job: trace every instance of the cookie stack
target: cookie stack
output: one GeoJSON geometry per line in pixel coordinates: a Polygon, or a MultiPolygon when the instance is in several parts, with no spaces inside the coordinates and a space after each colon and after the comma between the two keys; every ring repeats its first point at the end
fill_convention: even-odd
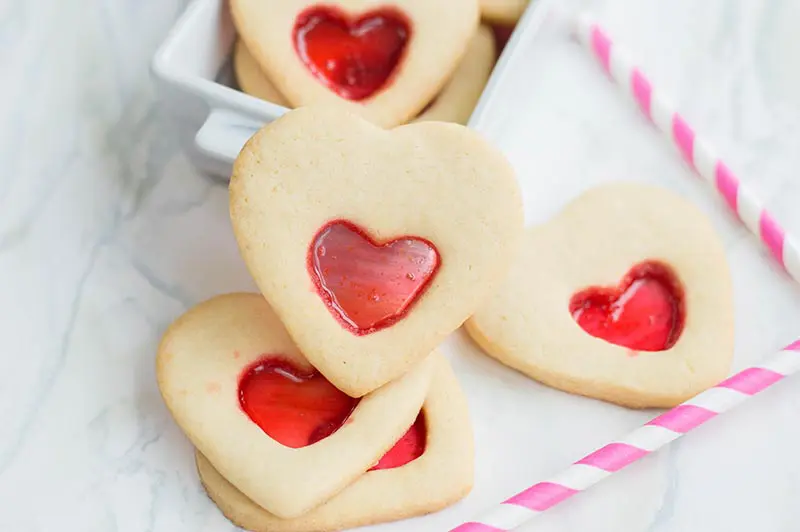
{"type": "Polygon", "coordinates": [[[527,4],[526,0],[398,0],[389,7],[368,0],[343,0],[321,3],[309,0],[231,0],[231,9],[238,36],[233,55],[233,67],[241,91],[281,106],[292,108],[319,104],[340,106],[384,127],[419,121],[444,121],[466,124],[489,78],[498,54],[527,4]]]}
{"type": "Polygon", "coordinates": [[[522,202],[513,171],[503,156],[476,133],[456,124],[428,122],[387,130],[337,106],[313,106],[292,110],[251,137],[236,160],[230,184],[230,215],[241,254],[261,293],[223,295],[198,305],[170,325],[156,355],[159,387],[172,416],[197,450],[197,468],[208,494],[233,523],[252,531],[315,531],[336,530],[430,513],[456,502],[470,491],[473,478],[472,431],[466,401],[447,360],[434,350],[501,284],[522,235],[522,202]]]}

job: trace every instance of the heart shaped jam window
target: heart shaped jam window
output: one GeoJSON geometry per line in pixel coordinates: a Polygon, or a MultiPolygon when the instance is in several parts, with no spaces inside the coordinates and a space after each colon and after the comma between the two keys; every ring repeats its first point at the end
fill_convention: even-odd
{"type": "MultiPolygon", "coordinates": [[[[350,397],[340,391],[316,371],[302,371],[279,357],[269,357],[255,363],[244,372],[239,382],[239,399],[241,408],[268,436],[287,447],[300,448],[313,444],[335,433],[347,420],[357,405],[359,400],[350,397]]],[[[427,435],[424,414],[420,413],[416,421],[390,451],[384,455],[373,469],[392,469],[413,461],[424,453],[427,435]]]]}
{"type": "Polygon", "coordinates": [[[375,470],[391,469],[400,467],[420,457],[424,452],[426,447],[427,433],[425,417],[421,411],[415,422],[398,442],[379,461],[370,471],[375,470]]]}
{"type": "Polygon", "coordinates": [[[350,331],[359,335],[368,334],[387,327],[401,319],[429,285],[439,267],[440,261],[439,254],[432,243],[419,237],[405,236],[382,243],[376,243],[360,228],[347,221],[337,221],[324,226],[314,238],[309,253],[309,271],[320,295],[335,317],[350,331]]]}
{"type": "Polygon", "coordinates": [[[676,343],[682,331],[685,317],[685,307],[682,286],[672,269],[667,265],[654,261],[647,261],[636,265],[629,271],[617,287],[590,287],[575,294],[570,301],[570,311],[574,319],[587,333],[612,343],[637,351],[661,351],[669,349],[676,343]]]}
{"type": "Polygon", "coordinates": [[[354,101],[364,100],[385,86],[397,68],[404,55],[411,33],[411,26],[406,16],[395,8],[381,8],[364,13],[357,17],[351,17],[331,6],[311,6],[296,18],[293,35],[296,52],[301,60],[313,75],[329,88],[343,98],[354,101]]]}
{"type": "Polygon", "coordinates": [[[242,376],[239,386],[240,405],[246,414],[271,438],[288,447],[299,448],[310,445],[332,434],[341,427],[359,402],[341,392],[316,371],[304,372],[279,358],[269,358],[251,366],[242,376]]]}

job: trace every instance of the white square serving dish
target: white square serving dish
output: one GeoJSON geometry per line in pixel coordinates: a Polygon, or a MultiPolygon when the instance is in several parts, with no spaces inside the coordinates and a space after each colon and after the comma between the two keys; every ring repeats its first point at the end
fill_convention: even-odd
{"type": "MultiPolygon", "coordinates": [[[[236,36],[227,0],[194,0],[177,22],[152,60],[152,70],[159,83],[165,107],[180,119],[188,121],[196,132],[194,139],[195,147],[203,157],[203,166],[207,171],[227,178],[233,161],[248,138],[259,128],[286,112],[287,108],[248,95],[236,89],[230,62],[230,56],[236,36]]],[[[546,0],[539,0],[531,5],[503,51],[473,115],[473,119],[479,115],[503,75],[507,61],[523,32],[527,34],[536,31],[544,17],[546,0]]]]}

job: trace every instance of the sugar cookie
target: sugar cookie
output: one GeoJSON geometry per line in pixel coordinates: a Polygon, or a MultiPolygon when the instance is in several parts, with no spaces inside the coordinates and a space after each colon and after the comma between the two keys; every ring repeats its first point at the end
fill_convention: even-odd
{"type": "MultiPolygon", "coordinates": [[[[492,71],[496,58],[496,45],[492,30],[486,26],[481,26],[472,39],[467,50],[454,74],[434,100],[413,122],[426,121],[442,121],[466,124],[479,99],[492,71]]],[[[234,68],[240,88],[246,93],[282,106],[290,106],[286,100],[263,73],[242,41],[237,41],[234,50],[234,68]]]]}
{"type": "Polygon", "coordinates": [[[469,46],[456,71],[440,93],[424,112],[423,112],[412,122],[433,121],[442,121],[466,124],[479,100],[492,72],[496,59],[496,45],[493,32],[488,26],[482,25],[471,40],[469,46]]]}
{"type": "Polygon", "coordinates": [[[309,361],[335,386],[351,396],[359,397],[398,377],[426,355],[463,322],[503,278],[522,233],[522,210],[520,193],[512,169],[501,153],[471,130],[455,124],[428,122],[383,130],[354,115],[332,108],[302,108],[290,111],[255,134],[244,147],[235,162],[230,184],[230,207],[232,223],[240,251],[256,283],[309,361]]]}
{"type": "Polygon", "coordinates": [[[231,0],[231,11],[239,34],[261,69],[285,98],[295,107],[319,104],[338,107],[360,115],[381,126],[389,127],[409,121],[439,92],[455,69],[479,23],[478,2],[458,0],[397,0],[389,6],[375,0],[340,0],[334,3],[323,3],[307,0],[231,0]]]}
{"type": "Polygon", "coordinates": [[[269,79],[265,76],[247,48],[241,40],[237,40],[234,46],[233,59],[234,73],[240,89],[244,92],[256,97],[284,107],[289,105],[288,102],[269,79]]]}
{"type": "Polygon", "coordinates": [[[528,5],[529,0],[479,0],[481,16],[484,20],[493,23],[508,25],[514,25],[521,17],[528,5]]]}
{"type": "Polygon", "coordinates": [[[316,532],[349,528],[401,519],[437,511],[463,498],[471,489],[473,481],[473,437],[466,400],[448,362],[442,356],[437,356],[437,364],[423,408],[428,429],[425,451],[419,458],[400,467],[367,473],[332,499],[301,517],[289,520],[279,519],[259,507],[223,478],[198,451],[196,458],[200,478],[208,494],[230,520],[238,526],[254,532],[316,532]]]}
{"type": "Polygon", "coordinates": [[[214,298],[191,309],[170,326],[158,348],[157,375],[160,391],[174,419],[192,442],[231,483],[262,507],[283,518],[297,517],[328,499],[358,478],[394,445],[418,415],[428,389],[435,362],[431,356],[403,376],[356,403],[315,375],[263,298],[256,294],[231,294],[214,298]],[[277,413],[264,409],[256,394],[270,393],[270,386],[279,397],[296,398],[296,403],[287,404],[277,413]],[[305,416],[314,416],[316,426],[302,420],[305,416]],[[268,379],[259,390],[253,386],[261,379],[268,379]],[[298,431],[302,431],[307,441],[298,442],[298,431]]]}
{"type": "Polygon", "coordinates": [[[722,245],[706,217],[689,202],[665,190],[646,185],[621,183],[597,187],[576,199],[548,224],[528,230],[521,252],[502,288],[476,312],[466,325],[467,331],[492,357],[544,383],[563,390],[632,407],[669,407],[684,401],[722,379],[729,370],[734,346],[731,278],[722,245]]]}

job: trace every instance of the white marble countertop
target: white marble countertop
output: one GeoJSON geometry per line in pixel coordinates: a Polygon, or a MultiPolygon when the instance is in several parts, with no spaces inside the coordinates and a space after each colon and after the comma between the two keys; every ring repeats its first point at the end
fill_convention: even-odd
{"type": "MultiPolygon", "coordinates": [[[[205,496],[194,473],[190,446],[169,418],[154,383],[154,350],[164,327],[190,305],[217,293],[252,288],[230,232],[225,187],[197,170],[186,153],[187,133],[158,108],[148,61],[186,1],[0,0],[0,62],[4,76],[0,93],[0,289],[3,316],[0,327],[4,367],[0,375],[0,531],[139,532],[212,532],[233,530],[205,496]]],[[[799,2],[795,0],[673,0],[586,0],[616,38],[632,46],[649,67],[650,76],[673,94],[687,115],[725,154],[791,232],[800,235],[800,68],[799,2]]],[[[797,531],[800,527],[800,385],[796,377],[557,509],[526,530],[660,532],[797,531]]],[[[516,165],[526,171],[566,167],[573,177],[586,168],[620,174],[685,172],[670,152],[642,148],[638,139],[655,133],[631,129],[636,115],[607,119],[614,91],[598,73],[570,64],[579,53],[546,41],[537,44],[536,60],[563,65],[526,95],[526,115],[541,127],[510,121],[496,134],[516,165]],[[512,127],[531,127],[530,142],[551,142],[522,158],[525,135],[509,136],[512,127]],[[560,91],[558,81],[572,78],[582,85],[560,91]],[[615,142],[627,148],[610,157],[606,152],[615,142]]],[[[494,381],[534,390],[542,405],[529,419],[541,435],[531,441],[531,462],[517,465],[532,483],[653,415],[593,404],[573,410],[561,393],[548,390],[469,352],[455,366],[477,365],[494,381]]],[[[740,298],[736,314],[747,312],[748,322],[737,349],[737,368],[800,335],[800,291],[769,264],[748,235],[719,214],[714,223],[731,226],[725,234],[740,298]]],[[[478,484],[467,504],[479,510],[498,498],[491,486],[495,464],[488,441],[492,428],[478,426],[478,484]]],[[[686,173],[673,179],[693,195],[695,186],[686,173]]],[[[390,530],[418,530],[405,523],[390,530]]],[[[465,382],[467,389],[478,390],[480,382],[465,382]]],[[[516,390],[496,399],[513,399],[516,390]]]]}

